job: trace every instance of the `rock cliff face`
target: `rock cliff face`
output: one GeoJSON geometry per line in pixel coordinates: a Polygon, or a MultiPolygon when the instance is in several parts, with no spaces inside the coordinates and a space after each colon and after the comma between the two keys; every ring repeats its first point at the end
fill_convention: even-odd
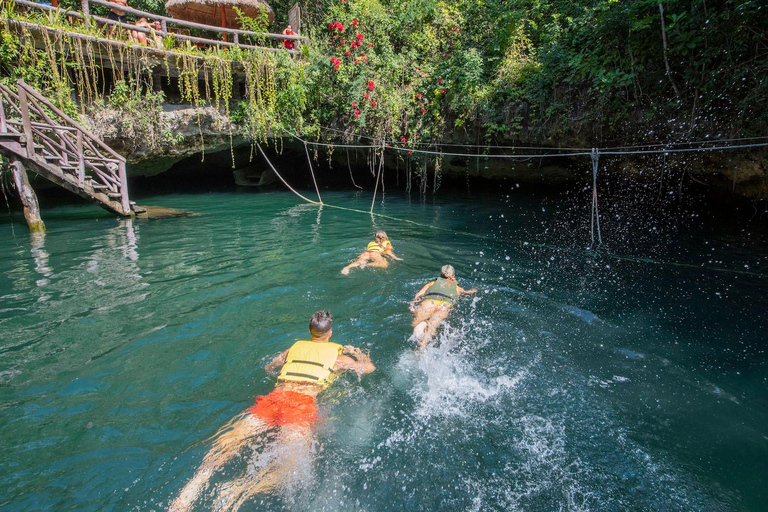
{"type": "MultiPolygon", "coordinates": [[[[89,120],[91,128],[108,143],[127,157],[129,176],[153,176],[167,171],[177,163],[194,155],[211,165],[212,172],[221,172],[224,167],[251,165],[250,145],[236,125],[214,108],[189,108],[166,105],[159,117],[142,127],[119,111],[105,110],[89,120]]],[[[675,154],[669,156],[633,157],[603,156],[600,161],[601,169],[634,177],[639,180],[648,179],[663,168],[686,173],[690,179],[715,190],[750,198],[768,198],[768,151],[727,150],[728,151],[675,154]]],[[[512,159],[453,156],[445,156],[441,163],[441,172],[446,176],[506,179],[530,183],[555,184],[588,178],[591,174],[590,157],[512,159]]],[[[321,152],[317,155],[320,163],[331,161],[333,168],[347,168],[347,151],[321,152]]],[[[303,154],[303,146],[287,139],[282,141],[288,152],[275,155],[277,162],[282,158],[295,159],[297,151],[303,154]]],[[[405,155],[401,153],[399,162],[393,155],[387,157],[385,164],[389,169],[404,165],[405,155]]],[[[353,161],[365,162],[365,155],[359,152],[353,161]]],[[[328,165],[318,165],[317,172],[328,172],[328,165]]],[[[429,172],[433,173],[434,163],[429,162],[429,172]]],[[[521,141],[506,141],[507,146],[521,141]]],[[[476,139],[469,134],[467,140],[476,139]]]]}

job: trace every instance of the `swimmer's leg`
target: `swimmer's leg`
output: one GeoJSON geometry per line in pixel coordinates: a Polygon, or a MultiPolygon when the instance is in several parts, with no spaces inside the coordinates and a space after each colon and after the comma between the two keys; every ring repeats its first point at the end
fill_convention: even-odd
{"type": "Polygon", "coordinates": [[[414,318],[412,322],[412,327],[415,327],[419,324],[425,321],[431,317],[436,307],[435,303],[431,300],[424,300],[418,306],[414,314],[414,318]]]}
{"type": "Polygon", "coordinates": [[[418,342],[418,350],[423,351],[431,340],[433,339],[439,326],[448,316],[450,312],[450,305],[442,304],[433,309],[432,316],[421,323],[414,329],[414,335],[416,335],[416,329],[419,329],[420,336],[417,338],[418,342]]]}
{"type": "Polygon", "coordinates": [[[450,312],[450,306],[441,303],[435,310],[433,314],[426,322],[427,326],[424,333],[424,337],[428,340],[434,336],[440,324],[445,320],[446,320],[450,312]]]}
{"type": "Polygon", "coordinates": [[[389,266],[389,261],[378,253],[368,253],[370,254],[368,266],[379,268],[385,268],[389,266]]]}
{"type": "Polygon", "coordinates": [[[248,412],[244,412],[236,417],[218,431],[215,436],[216,440],[211,449],[205,456],[201,465],[193,477],[181,491],[178,496],[169,507],[170,512],[181,512],[189,510],[192,505],[206,486],[213,473],[239,452],[242,447],[255,437],[267,430],[268,425],[248,412]]]}
{"type": "MultiPolygon", "coordinates": [[[[233,482],[225,490],[220,510],[236,511],[251,497],[257,494],[271,492],[284,487],[297,475],[301,476],[302,471],[307,471],[312,465],[311,453],[314,440],[309,427],[303,427],[288,425],[281,429],[273,446],[267,449],[275,453],[265,468],[258,471],[252,471],[249,467],[249,474],[233,482]]],[[[299,483],[306,485],[310,481],[303,481],[299,483]]]]}
{"type": "Polygon", "coordinates": [[[351,263],[342,269],[341,274],[348,275],[351,268],[357,267],[360,268],[364,268],[367,264],[370,258],[369,253],[365,252],[356,259],[351,263]]]}

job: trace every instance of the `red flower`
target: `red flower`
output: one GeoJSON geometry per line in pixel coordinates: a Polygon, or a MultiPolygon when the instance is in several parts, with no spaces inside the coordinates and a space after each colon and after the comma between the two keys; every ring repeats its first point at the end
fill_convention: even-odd
{"type": "Polygon", "coordinates": [[[411,156],[412,155],[412,151],[409,151],[408,154],[408,156],[411,156]]]}
{"type": "Polygon", "coordinates": [[[363,40],[364,38],[363,34],[359,33],[356,36],[357,39],[359,40],[363,40]]]}
{"type": "Polygon", "coordinates": [[[338,71],[339,67],[339,66],[340,65],[336,64],[333,69],[335,70],[333,71],[338,71]]]}
{"type": "Polygon", "coordinates": [[[329,23],[328,27],[329,29],[333,29],[335,27],[334,23],[329,23]]]}
{"type": "Polygon", "coordinates": [[[355,109],[354,113],[354,117],[357,119],[359,116],[359,110],[355,109]]]}
{"type": "Polygon", "coordinates": [[[373,91],[374,89],[375,84],[373,80],[369,80],[367,85],[367,89],[370,91],[373,91]]]}
{"type": "Polygon", "coordinates": [[[338,23],[336,27],[338,31],[343,31],[344,29],[344,28],[343,24],[339,23],[338,23]]]}
{"type": "Polygon", "coordinates": [[[367,62],[368,58],[364,56],[362,60],[365,62],[367,62]]]}
{"type": "Polygon", "coordinates": [[[351,105],[353,108],[357,108],[357,104],[356,102],[352,102],[351,105]]]}
{"type": "Polygon", "coordinates": [[[441,85],[443,81],[441,77],[439,80],[438,78],[438,81],[441,85]]]}
{"type": "Polygon", "coordinates": [[[361,46],[361,42],[359,41],[357,41],[356,44],[356,46],[359,46],[357,47],[361,46]]]}
{"type": "Polygon", "coordinates": [[[421,98],[421,94],[419,92],[417,95],[416,93],[416,98],[421,98]]]}
{"type": "Polygon", "coordinates": [[[332,57],[329,57],[330,61],[333,62],[335,61],[334,57],[330,56],[332,57]]]}
{"type": "Polygon", "coordinates": [[[404,143],[406,142],[406,138],[404,136],[402,139],[401,137],[401,142],[404,143]]]}
{"type": "Polygon", "coordinates": [[[345,54],[346,56],[350,56],[351,54],[351,52],[350,51],[346,51],[345,54]]]}
{"type": "Polygon", "coordinates": [[[356,59],[355,62],[356,65],[358,65],[360,61],[358,60],[360,59],[356,59]]]}
{"type": "Polygon", "coordinates": [[[377,104],[377,102],[376,101],[372,101],[371,103],[372,104],[370,105],[375,107],[377,104]]]}
{"type": "Polygon", "coordinates": [[[368,46],[369,47],[373,47],[374,46],[373,43],[369,43],[368,46]]]}
{"type": "Polygon", "coordinates": [[[370,96],[368,96],[370,95],[366,93],[364,96],[364,99],[368,100],[370,96]]]}
{"type": "Polygon", "coordinates": [[[419,102],[419,105],[422,106],[424,105],[424,102],[419,102]]]}
{"type": "Polygon", "coordinates": [[[353,19],[352,21],[352,25],[356,26],[358,25],[358,21],[357,19],[353,19]]]}
{"type": "Polygon", "coordinates": [[[440,92],[441,94],[445,94],[445,90],[443,89],[441,89],[440,92]]]}
{"type": "Polygon", "coordinates": [[[420,114],[424,114],[426,111],[426,110],[422,108],[420,112],[422,113],[420,114]]]}

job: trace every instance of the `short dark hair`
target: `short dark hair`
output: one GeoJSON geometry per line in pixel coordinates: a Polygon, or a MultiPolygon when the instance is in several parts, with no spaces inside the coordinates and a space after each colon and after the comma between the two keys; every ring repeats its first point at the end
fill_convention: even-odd
{"type": "Polygon", "coordinates": [[[314,336],[321,336],[332,330],[333,318],[330,312],[323,310],[315,312],[310,319],[309,326],[310,333],[314,336]]]}

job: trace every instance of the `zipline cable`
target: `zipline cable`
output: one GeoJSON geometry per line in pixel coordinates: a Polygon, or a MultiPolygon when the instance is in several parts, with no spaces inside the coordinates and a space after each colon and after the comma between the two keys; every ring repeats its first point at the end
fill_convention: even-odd
{"type": "Polygon", "coordinates": [[[310,156],[308,150],[307,144],[305,143],[304,145],[307,158],[311,174],[314,184],[318,198],[320,204],[322,205],[323,204],[313,169],[310,156]]]}

